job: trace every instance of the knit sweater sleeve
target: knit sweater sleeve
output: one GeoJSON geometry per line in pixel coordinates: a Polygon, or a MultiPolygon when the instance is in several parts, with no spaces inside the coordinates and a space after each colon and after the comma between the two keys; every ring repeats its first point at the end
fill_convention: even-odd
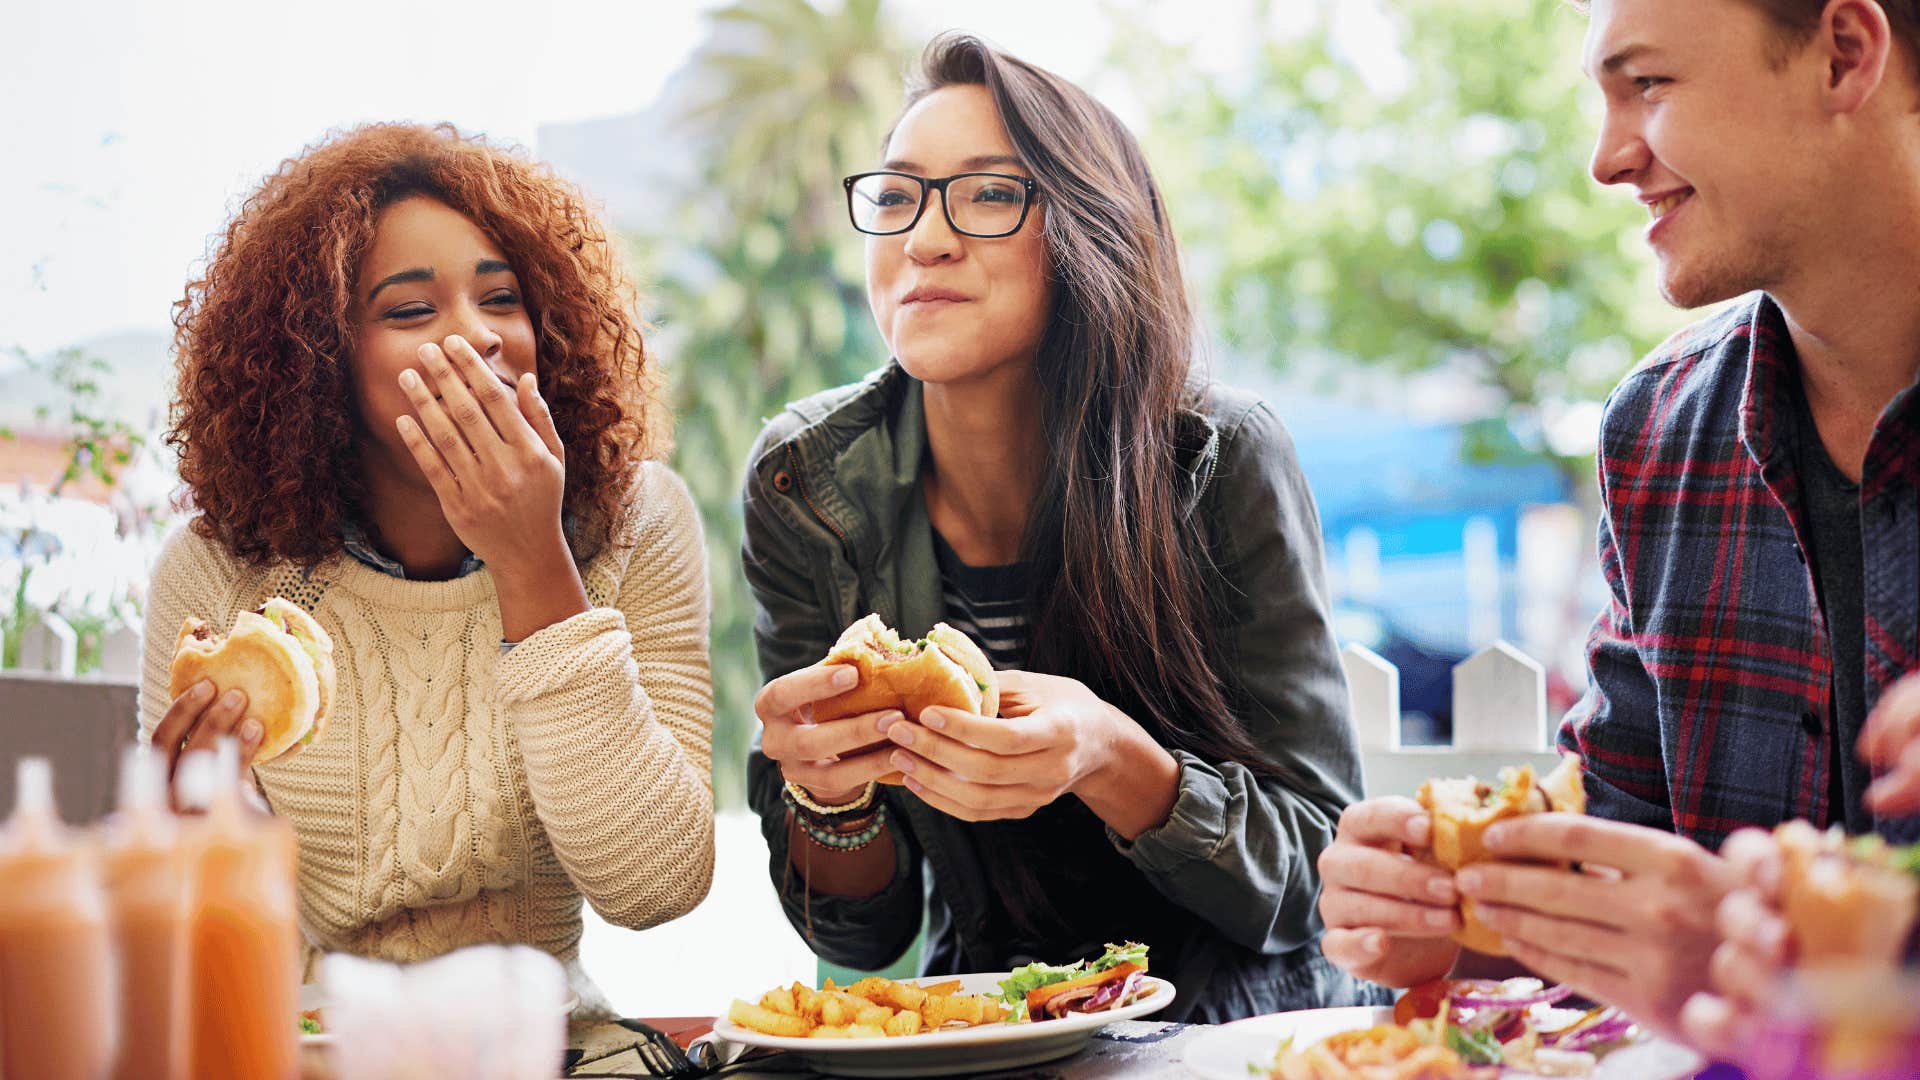
{"type": "Polygon", "coordinates": [[[598,607],[538,631],[518,644],[499,663],[496,698],[519,742],[534,807],[564,870],[602,918],[638,930],[684,915],[704,898],[711,882],[714,844],[710,767],[712,704],[708,651],[708,584],[701,526],[691,497],[681,480],[663,465],[645,465],[627,537],[632,541],[613,606],[598,607]]]}
{"type": "Polygon", "coordinates": [[[171,705],[170,671],[180,629],[187,618],[207,620],[222,635],[230,627],[239,593],[250,581],[262,577],[212,543],[183,525],[168,537],[150,572],[142,636],[142,675],[138,696],[139,740],[147,742],[171,705]]]}

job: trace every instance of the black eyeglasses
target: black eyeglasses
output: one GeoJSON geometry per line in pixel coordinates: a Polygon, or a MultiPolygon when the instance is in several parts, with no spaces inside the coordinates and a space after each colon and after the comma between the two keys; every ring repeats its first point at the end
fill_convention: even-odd
{"type": "Polygon", "coordinates": [[[929,202],[929,190],[940,190],[946,221],[957,234],[978,238],[999,238],[1019,232],[1032,205],[1037,183],[1029,177],[988,172],[968,172],[941,178],[929,178],[901,172],[883,171],[852,175],[844,179],[850,219],[856,230],[869,235],[894,235],[910,231],[918,224],[929,202]]]}

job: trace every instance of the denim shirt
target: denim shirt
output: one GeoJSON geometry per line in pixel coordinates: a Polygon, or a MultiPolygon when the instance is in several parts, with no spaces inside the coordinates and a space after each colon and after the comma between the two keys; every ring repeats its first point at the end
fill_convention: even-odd
{"type": "MultiPolygon", "coordinates": [[[[407,579],[404,565],[382,554],[373,547],[363,526],[356,522],[348,520],[341,525],[340,532],[344,549],[353,558],[372,569],[399,579],[407,579]]],[[[462,578],[484,568],[484,562],[469,552],[462,559],[454,578],[462,578]]],[[[518,643],[501,640],[500,645],[501,655],[506,655],[518,643]]]]}
{"type": "MultiPolygon", "coordinates": [[[[1009,827],[1044,833],[1045,846],[1080,849],[1088,875],[1061,896],[1084,937],[1106,932],[1117,922],[1153,948],[1151,968],[1181,989],[1166,1018],[1214,1022],[1285,1009],[1387,1000],[1380,988],[1350,979],[1319,955],[1317,855],[1331,842],[1339,813],[1361,792],[1360,764],[1343,675],[1330,629],[1319,521],[1289,439],[1274,412],[1257,397],[1214,386],[1192,418],[1206,438],[1185,454],[1188,519],[1212,536],[1231,612],[1218,634],[1238,721],[1279,771],[1270,776],[1169,748],[1181,769],[1170,819],[1127,844],[1070,796],[1009,827]]],[[[921,384],[893,364],[864,381],[795,403],[766,427],[751,457],[745,482],[743,564],[757,607],[755,642],[763,678],[771,679],[821,660],[844,627],[872,610],[905,635],[918,636],[945,617],[940,577],[919,480],[927,445],[921,384]]],[[[883,788],[897,861],[894,880],[877,896],[850,898],[812,893],[791,868],[782,775],[756,747],[749,761],[749,796],[771,851],[770,873],[789,919],[821,957],[869,971],[897,960],[927,924],[922,966],[927,974],[1005,970],[1026,959],[1066,962],[1075,955],[1030,956],[1030,945],[1002,934],[1006,902],[983,871],[977,828],[933,809],[903,789],[883,788]]],[[[1103,942],[1092,936],[1075,950],[1097,954],[1103,942]]]]}
{"type": "MultiPolygon", "coordinates": [[[[364,527],[357,522],[349,520],[341,524],[340,533],[344,549],[352,557],[371,568],[393,577],[403,579],[407,578],[405,567],[399,562],[384,555],[373,547],[364,527]]],[[[453,578],[458,579],[482,569],[484,562],[469,552],[463,558],[453,578]]]]}

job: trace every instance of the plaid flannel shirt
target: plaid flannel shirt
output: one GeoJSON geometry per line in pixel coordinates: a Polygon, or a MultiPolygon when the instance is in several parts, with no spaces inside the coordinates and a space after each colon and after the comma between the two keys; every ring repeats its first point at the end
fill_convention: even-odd
{"type": "MultiPolygon", "coordinates": [[[[1612,596],[1588,638],[1589,690],[1563,721],[1559,742],[1585,758],[1592,814],[1667,829],[1715,848],[1736,828],[1803,818],[1822,826],[1848,817],[1828,796],[1832,752],[1829,636],[1806,555],[1808,535],[1791,441],[1797,363],[1781,310],[1758,293],[1670,339],[1616,389],[1606,407],[1598,464],[1603,507],[1599,555],[1612,596]]],[[[1876,425],[1862,477],[1866,704],[1917,665],[1916,624],[1920,596],[1920,393],[1910,386],[1890,403],[1876,425]]],[[[1874,829],[1896,843],[1920,841],[1920,818],[1870,819],[1874,829]]]]}

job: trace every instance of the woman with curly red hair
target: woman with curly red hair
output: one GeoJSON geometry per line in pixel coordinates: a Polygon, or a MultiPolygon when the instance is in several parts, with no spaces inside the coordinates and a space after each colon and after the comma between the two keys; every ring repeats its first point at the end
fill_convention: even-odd
{"type": "Polygon", "coordinates": [[[634,314],[634,296],[606,234],[575,191],[544,168],[452,129],[379,124],[338,134],[283,165],[242,205],[175,313],[179,385],[169,434],[195,515],[168,543],[153,572],[148,608],[141,730],[171,758],[236,734],[249,761],[263,734],[243,695],[202,682],[174,698],[168,680],[177,629],[190,617],[222,629],[272,595],[307,609],[334,640],[337,677],[328,733],[299,753],[251,767],[261,795],[297,829],[302,926],[315,947],[410,962],[477,942],[526,941],[563,960],[587,1016],[611,1011],[577,965],[583,895],[609,921],[639,929],[683,915],[706,895],[713,858],[706,569],[698,519],[685,485],[658,460],[667,438],[654,369],[634,314]]]}

